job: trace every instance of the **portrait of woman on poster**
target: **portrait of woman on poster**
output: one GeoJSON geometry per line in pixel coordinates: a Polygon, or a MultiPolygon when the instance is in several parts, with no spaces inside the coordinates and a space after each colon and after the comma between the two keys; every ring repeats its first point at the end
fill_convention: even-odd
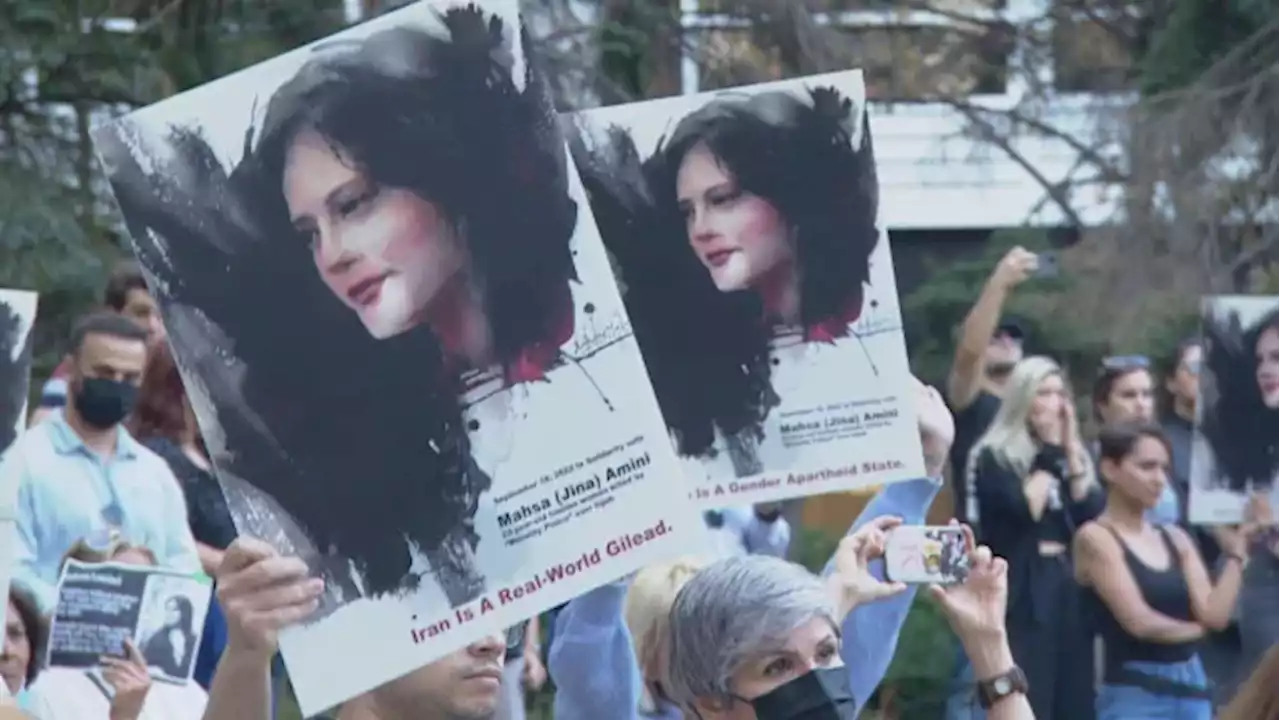
{"type": "Polygon", "coordinates": [[[165,599],[163,623],[143,643],[143,654],[149,666],[157,668],[166,675],[173,678],[186,678],[196,649],[196,639],[194,625],[194,607],[192,601],[184,595],[178,594],[165,599]]]}
{"type": "Polygon", "coordinates": [[[1226,489],[1244,496],[1257,492],[1269,493],[1273,510],[1277,505],[1277,437],[1280,433],[1277,409],[1280,404],[1280,340],[1277,330],[1277,310],[1272,310],[1248,326],[1243,327],[1237,310],[1209,314],[1205,318],[1203,355],[1205,371],[1201,392],[1205,393],[1205,383],[1211,383],[1213,397],[1201,408],[1200,435],[1196,450],[1210,460],[1200,465],[1199,485],[1209,489],[1226,489]]]}
{"type": "MultiPolygon", "coordinates": [[[[864,113],[832,86],[798,92],[725,93],[679,120],[650,157],[642,160],[631,136],[622,127],[592,127],[585,118],[574,146],[575,158],[603,237],[615,261],[615,269],[661,408],[681,455],[717,464],[730,476],[744,477],[762,473],[761,449],[779,434],[769,415],[801,381],[790,374],[813,374],[814,353],[857,334],[851,328],[863,314],[872,253],[880,236],[877,224],[878,188],[871,140],[864,113]]],[[[841,354],[845,372],[858,373],[841,354]]]]}
{"type": "Polygon", "coordinates": [[[145,267],[159,280],[175,346],[196,356],[191,394],[207,396],[217,415],[201,422],[242,530],[305,557],[328,582],[322,614],[359,597],[418,591],[433,577],[446,602],[456,606],[479,596],[488,576],[512,572],[515,559],[499,537],[483,538],[475,527],[496,524],[489,489],[530,406],[521,399],[534,388],[580,383],[588,397],[611,412],[610,402],[563,346],[573,335],[577,299],[571,241],[577,223],[558,126],[541,80],[532,67],[513,79],[510,27],[473,6],[445,12],[442,35],[404,26],[378,32],[363,40],[321,42],[299,72],[271,95],[262,122],[248,131],[244,156],[228,174],[196,130],[173,127],[166,161],[153,156],[146,172],[122,133],[106,138],[112,183],[145,267]]]}

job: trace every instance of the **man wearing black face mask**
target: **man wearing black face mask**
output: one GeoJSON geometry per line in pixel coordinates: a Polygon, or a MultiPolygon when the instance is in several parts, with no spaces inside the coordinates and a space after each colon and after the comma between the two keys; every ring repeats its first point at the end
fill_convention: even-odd
{"type": "Polygon", "coordinates": [[[131,544],[151,549],[160,565],[187,572],[200,572],[200,564],[189,528],[181,489],[165,461],[134,440],[120,425],[132,409],[147,356],[147,331],[131,320],[115,313],[91,314],[77,324],[72,332],[68,404],[20,437],[0,461],[0,484],[13,483],[18,487],[15,582],[27,587],[36,597],[44,611],[51,611],[56,600],[56,583],[63,554],[80,538],[102,537],[113,530],[131,544]]]}

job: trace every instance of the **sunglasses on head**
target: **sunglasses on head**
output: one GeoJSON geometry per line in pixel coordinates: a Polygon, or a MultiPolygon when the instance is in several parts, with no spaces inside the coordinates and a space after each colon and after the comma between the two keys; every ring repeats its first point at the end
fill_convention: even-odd
{"type": "Polygon", "coordinates": [[[1121,356],[1111,356],[1103,358],[1100,364],[1101,371],[1112,373],[1143,369],[1149,369],[1151,364],[1148,357],[1141,355],[1125,355],[1121,356]]]}

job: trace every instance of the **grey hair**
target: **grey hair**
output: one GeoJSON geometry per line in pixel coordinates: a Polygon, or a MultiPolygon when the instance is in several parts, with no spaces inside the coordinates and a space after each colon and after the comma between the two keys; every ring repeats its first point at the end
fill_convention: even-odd
{"type": "Polygon", "coordinates": [[[823,582],[799,565],[770,556],[748,555],[724,559],[701,570],[678,592],[670,612],[670,641],[668,645],[668,696],[682,707],[690,708],[698,697],[728,700],[732,697],[731,676],[742,664],[753,657],[784,647],[795,630],[816,618],[826,619],[838,631],[834,603],[823,582]]]}

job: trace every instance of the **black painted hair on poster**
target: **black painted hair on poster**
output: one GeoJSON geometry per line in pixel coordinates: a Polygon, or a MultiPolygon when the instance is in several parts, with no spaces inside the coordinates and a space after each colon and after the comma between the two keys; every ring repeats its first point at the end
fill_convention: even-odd
{"type": "Polygon", "coordinates": [[[716,428],[729,436],[745,431],[760,435],[764,419],[778,400],[770,382],[769,337],[759,296],[752,292],[720,293],[690,249],[676,195],[676,177],[685,154],[704,143],[744,188],[775,206],[794,237],[801,280],[801,322],[806,326],[822,323],[860,305],[870,275],[869,258],[878,241],[878,189],[873,150],[865,113],[860,141],[854,146],[853,103],[831,87],[810,89],[807,99],[784,91],[718,98],[682,119],[642,166],[632,140],[622,128],[583,128],[584,136],[575,143],[575,158],[604,241],[614,259],[628,310],[665,418],[684,455],[704,456],[712,452],[716,428]]]}
{"type": "Polygon", "coordinates": [[[33,332],[24,332],[23,319],[9,304],[0,301],[0,452],[4,451],[17,437],[17,428],[26,424],[22,416],[28,394],[33,332]]]}
{"type": "Polygon", "coordinates": [[[1218,476],[1229,489],[1243,493],[1249,486],[1264,487],[1271,483],[1277,466],[1277,437],[1280,433],[1280,416],[1275,408],[1266,407],[1258,386],[1256,348],[1261,335],[1268,329],[1278,328],[1278,312],[1273,310],[1248,327],[1242,327],[1238,312],[1233,310],[1222,314],[1206,313],[1203,338],[1204,370],[1212,374],[1217,394],[1201,411],[1201,431],[1213,452],[1218,476]]]}
{"type": "Polygon", "coordinates": [[[425,325],[380,341],[372,338],[352,312],[338,305],[318,277],[309,252],[288,223],[280,186],[284,147],[293,133],[311,126],[357,160],[375,181],[421,193],[441,207],[462,232],[483,298],[499,358],[507,361],[553,328],[574,274],[570,244],[578,210],[569,196],[562,139],[540,75],[529,67],[522,93],[511,78],[511,49],[500,20],[473,6],[444,13],[445,36],[402,27],[378,33],[346,53],[324,51],[272,96],[265,125],[248,133],[250,152],[228,176],[197,131],[177,128],[170,139],[174,158],[144,173],[119,134],[108,157],[112,184],[135,238],[159,237],[160,243],[139,242],[140,259],[165,289],[162,304],[194,307],[226,337],[222,345],[247,367],[244,378],[224,377],[213,394],[235,472],[270,495],[299,521],[327,561],[351,559],[368,595],[415,589],[406,540],[425,550],[454,605],[473,598],[482,590],[468,553],[444,548],[461,532],[475,545],[471,521],[490,479],[475,465],[463,421],[459,379],[447,371],[440,344],[425,325]]]}

